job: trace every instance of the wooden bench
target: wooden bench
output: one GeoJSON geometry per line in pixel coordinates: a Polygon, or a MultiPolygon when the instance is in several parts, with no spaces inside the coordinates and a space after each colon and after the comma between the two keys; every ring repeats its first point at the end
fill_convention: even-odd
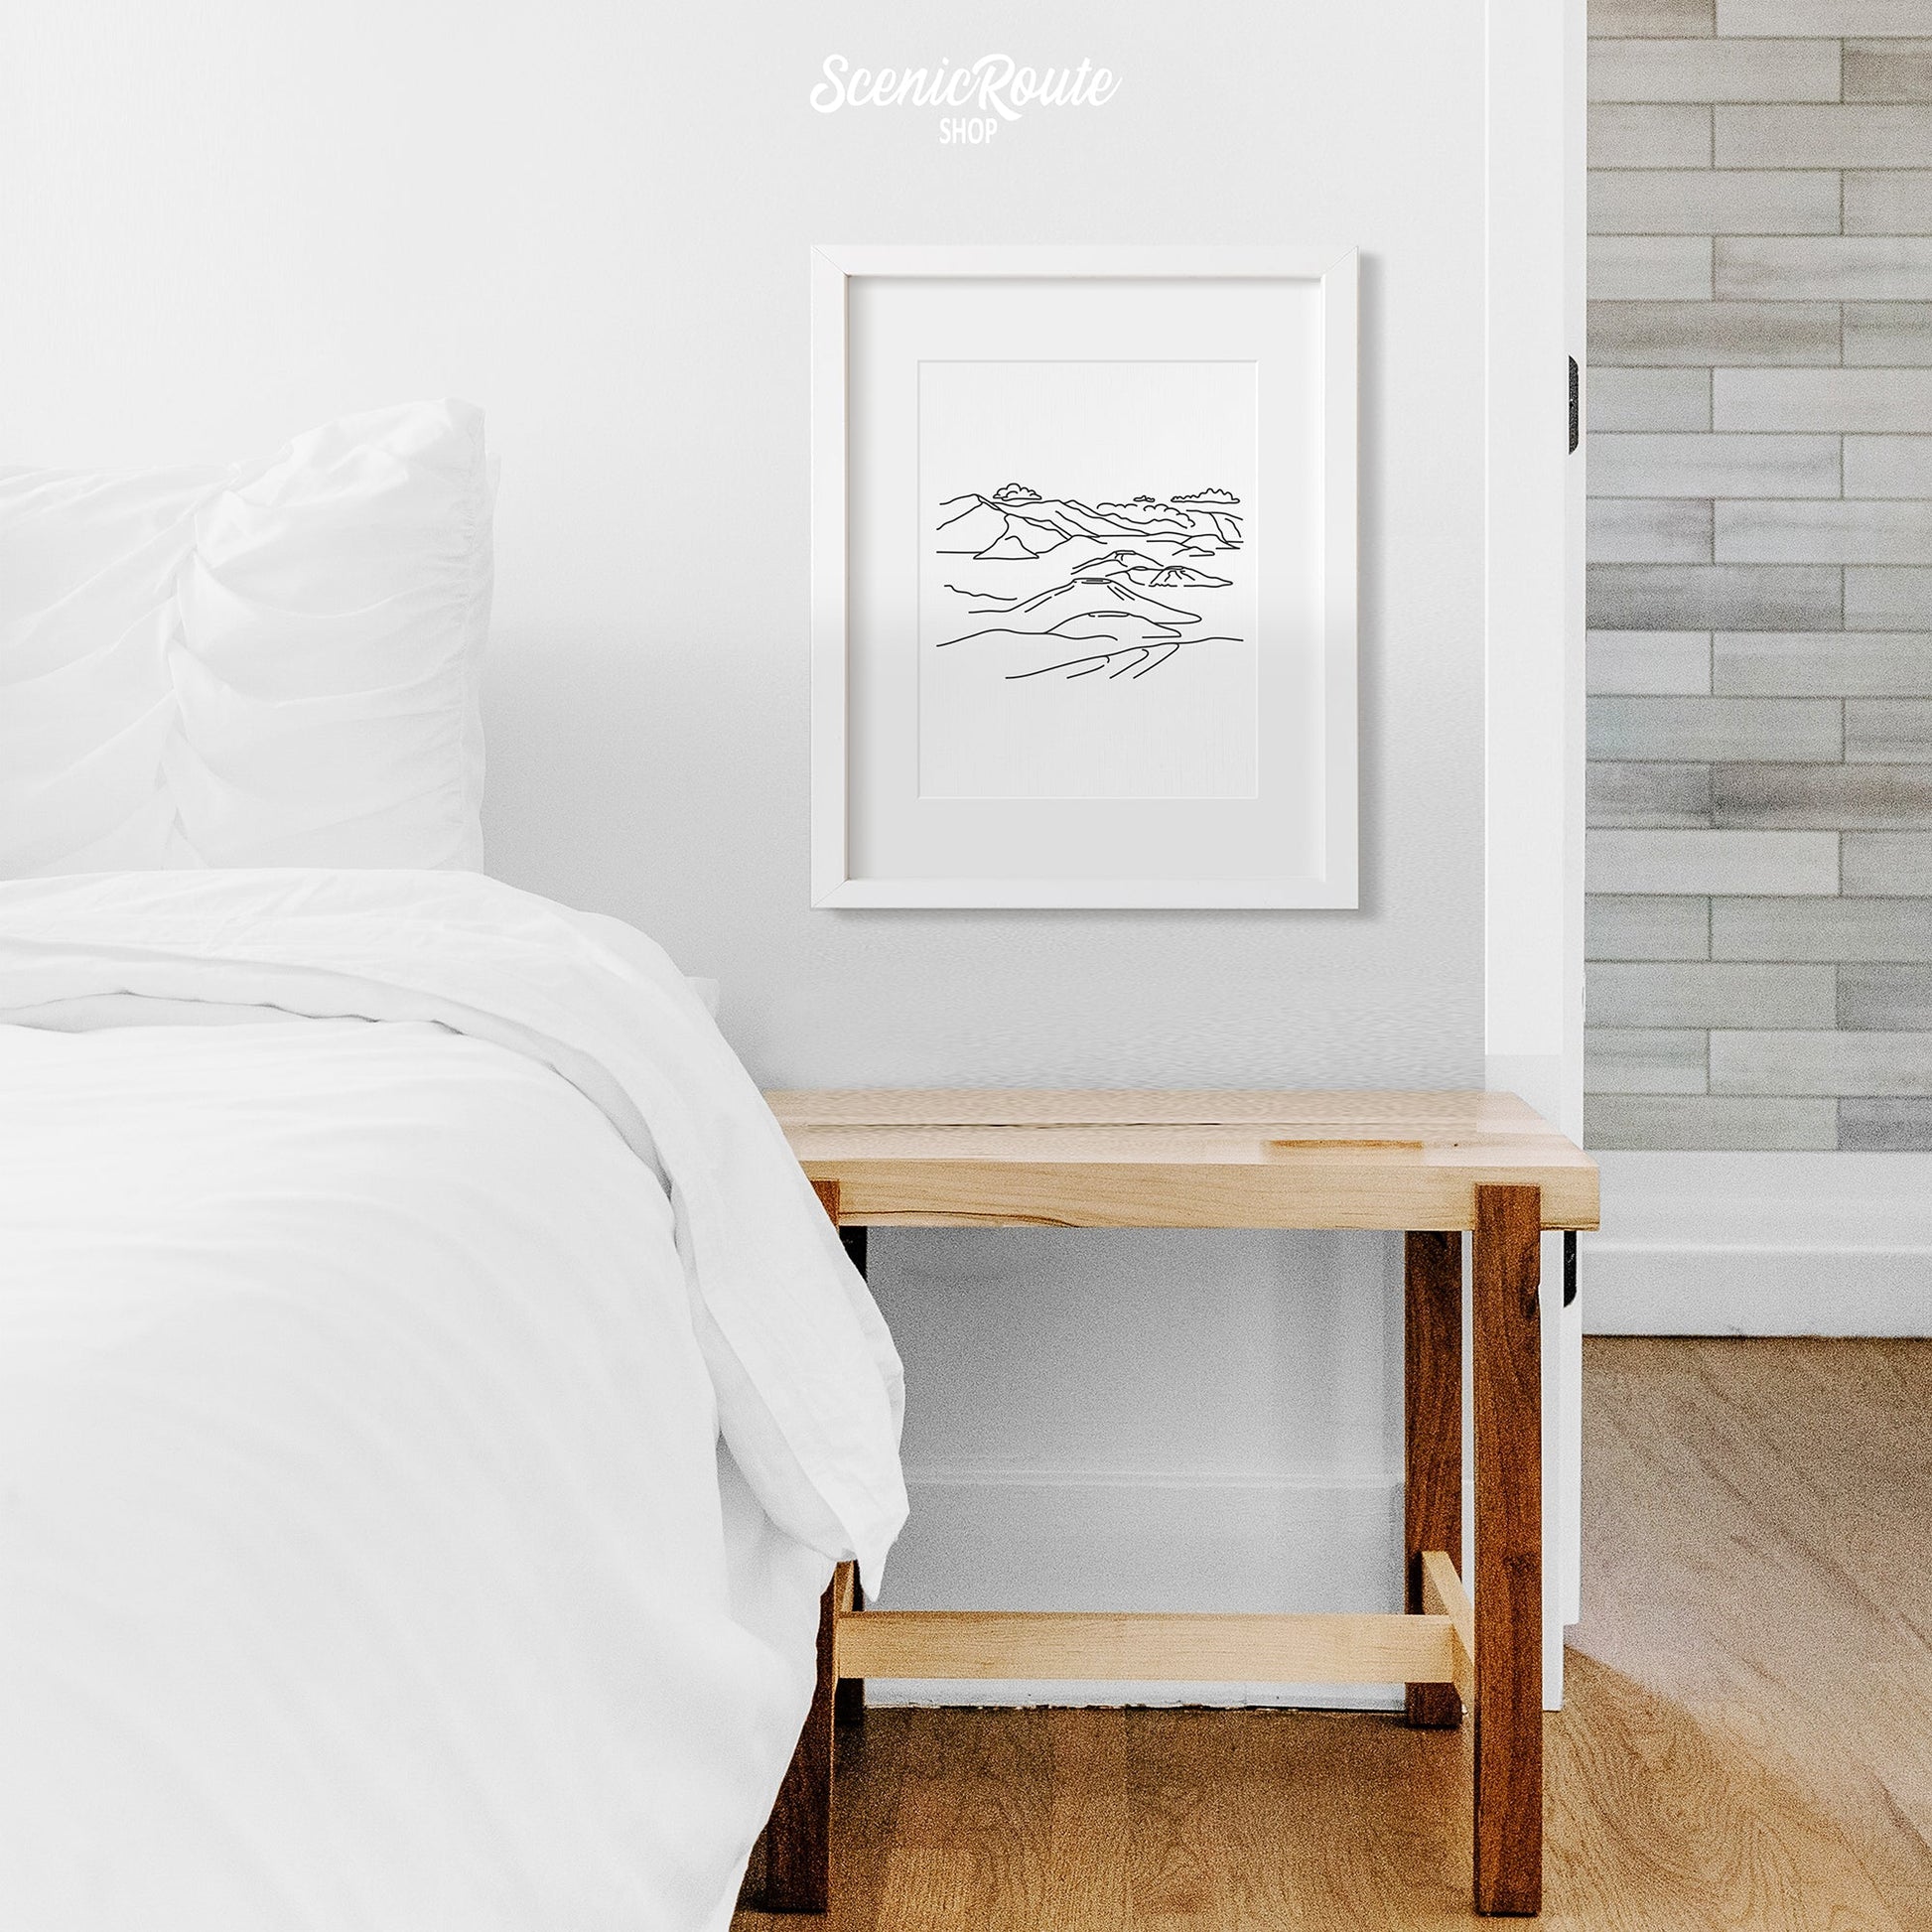
{"type": "Polygon", "coordinates": [[[1365,1229],[1405,1232],[1406,1611],[1382,1614],[1060,1613],[867,1609],[849,1565],[841,1567],[821,1605],[818,1691],[766,1834],[764,1907],[822,1912],[829,1895],[834,1718],[862,1716],[864,1678],[1405,1683],[1411,1725],[1453,1727],[1468,1709],[1474,1725],[1474,1901],[1480,1913],[1535,1914],[1541,1906],[1543,1837],[1540,1232],[1597,1225],[1597,1173],[1590,1160],[1513,1095],[1486,1092],[1022,1091],[783,1091],[766,1097],[861,1268],[867,1226],[1365,1229]],[[1471,1590],[1462,1576],[1462,1232],[1471,1231],[1476,1568],[1471,1590]]]}

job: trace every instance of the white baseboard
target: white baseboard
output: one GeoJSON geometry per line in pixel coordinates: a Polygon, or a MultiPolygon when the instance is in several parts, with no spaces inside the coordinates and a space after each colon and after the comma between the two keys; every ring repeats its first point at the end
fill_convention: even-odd
{"type": "MultiPolygon", "coordinates": [[[[1222,1611],[1398,1609],[1401,1605],[1402,1484],[1398,1476],[1070,1475],[1057,1472],[929,1473],[907,1472],[912,1514],[891,1560],[879,1607],[1222,1611]]],[[[1393,1710],[1403,1701],[1391,1687],[884,1680],[869,1683],[868,1698],[878,1704],[1020,1706],[1048,1705],[1212,1705],[1393,1710]]]]}
{"type": "Polygon", "coordinates": [[[1602,1232],[1582,1237],[1580,1301],[1587,1334],[1932,1336],[1932,1154],[1603,1152],[1597,1155],[1602,1173],[1602,1232]]]}

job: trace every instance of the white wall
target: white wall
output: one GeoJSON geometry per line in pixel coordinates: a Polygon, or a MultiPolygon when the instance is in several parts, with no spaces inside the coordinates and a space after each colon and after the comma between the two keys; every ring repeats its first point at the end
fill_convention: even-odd
{"type": "MultiPolygon", "coordinates": [[[[455,391],[483,404],[502,464],[487,823],[491,868],[519,885],[633,919],[725,988],[726,1030],[766,1083],[1483,1085],[1484,43],[1475,4],[1229,0],[1211,9],[1080,6],[529,4],[81,4],[13,27],[0,84],[0,461],[87,464],[241,454],[367,403],[455,391]],[[813,913],[806,899],[807,246],[812,241],[1342,242],[1362,248],[1362,910],[1344,913],[813,913]],[[996,51],[1040,64],[1094,60],[1122,77],[1104,109],[1031,112],[985,148],[940,146],[932,112],[812,113],[806,98],[828,52],[878,67],[996,51]]],[[[881,1236],[878,1287],[909,1356],[916,1520],[895,1578],[898,1601],[973,1590],[1038,1602],[1106,1590],[1179,1604],[1391,1602],[1401,1381],[1393,1244],[1376,1237],[881,1236]]]]}

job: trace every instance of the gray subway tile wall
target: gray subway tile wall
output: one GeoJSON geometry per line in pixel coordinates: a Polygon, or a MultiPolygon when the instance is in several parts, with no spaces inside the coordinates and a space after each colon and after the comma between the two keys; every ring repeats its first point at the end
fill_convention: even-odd
{"type": "Polygon", "coordinates": [[[1718,0],[1714,31],[1728,36],[1791,35],[1825,33],[1858,36],[1907,36],[1925,33],[1922,0],[1718,0]]]}
{"type": "Polygon", "coordinates": [[[1588,108],[1587,143],[1591,168],[1708,168],[1713,162],[1713,107],[1707,104],[1677,103],[1642,104],[1605,102],[1588,108]]]}
{"type": "Polygon", "coordinates": [[[1829,1099],[1743,1099],[1725,1096],[1684,1096],[1586,1093],[1585,1132],[1587,1144],[1598,1148],[1627,1149],[1827,1151],[1839,1147],[1839,1110],[1829,1099]]]}
{"type": "Polygon", "coordinates": [[[1588,183],[1588,212],[1591,231],[1603,235],[1711,235],[1717,233],[1779,235],[1807,234],[1828,235],[1840,233],[1843,192],[1837,171],[1721,171],[1702,166],[1696,169],[1645,169],[1591,170],[1588,183]]]}
{"type": "Polygon", "coordinates": [[[1829,701],[1792,699],[1602,696],[1588,699],[1587,737],[1589,758],[1606,759],[1764,760],[1839,761],[1843,756],[1843,705],[1829,701]]]}
{"type": "Polygon", "coordinates": [[[1906,434],[1856,436],[1844,439],[1844,492],[1849,497],[1932,498],[1932,436],[1906,434]]]}
{"type": "Polygon", "coordinates": [[[1849,629],[1884,629],[1906,627],[1932,630],[1932,570],[1921,566],[1879,566],[1845,570],[1844,621],[1849,629]]]}
{"type": "Polygon", "coordinates": [[[1846,564],[1913,563],[1932,554],[1932,503],[1917,501],[1719,501],[1715,506],[1715,553],[1719,562],[1774,561],[1789,558],[1846,564]]]}
{"type": "Polygon", "coordinates": [[[1711,237],[1664,234],[1605,234],[1590,237],[1587,249],[1587,284],[1604,300],[1703,302],[1711,296],[1714,277],[1714,252],[1711,237]]]}
{"type": "Polygon", "coordinates": [[[1598,433],[1592,437],[1588,462],[1590,498],[1632,497],[1636,498],[1840,497],[1842,490],[1842,438],[1822,435],[1719,435],[1598,433]]]}
{"type": "Polygon", "coordinates": [[[1904,368],[1720,367],[1713,370],[1713,427],[1721,431],[1801,431],[1888,433],[1907,427],[1932,429],[1932,367],[1904,368]]]}
{"type": "Polygon", "coordinates": [[[1758,41],[1701,38],[1607,38],[1589,52],[1587,86],[1589,100],[1612,102],[1837,102],[1841,96],[1841,43],[1831,39],[1758,41]]]}
{"type": "MultiPolygon", "coordinates": [[[[1779,105],[1719,106],[1714,117],[1714,156],[1719,168],[1806,168],[1872,169],[1921,167],[1932,144],[1932,104],[1779,105]]],[[[1791,94],[1788,99],[1821,98],[1791,94]]]]}
{"type": "Polygon", "coordinates": [[[1846,1151],[1888,1152],[1932,1152],[1932,1098],[1903,1099],[1846,1099],[1839,1102],[1839,1146],[1846,1151]]]}
{"type": "Polygon", "coordinates": [[[1591,562],[1709,562],[1713,552],[1713,505],[1708,501],[1617,500],[1600,498],[1589,501],[1587,525],[1587,558],[1591,562]]]}
{"type": "Polygon", "coordinates": [[[1688,828],[1711,827],[1714,821],[1709,765],[1667,762],[1627,762],[1591,761],[1587,768],[1588,822],[1593,829],[1679,827],[1688,828]]]}
{"type": "Polygon", "coordinates": [[[1591,0],[1589,84],[1588,814],[1586,1139],[1600,1148],[1932,1151],[1932,0],[1591,0]]]}
{"type": "Polygon", "coordinates": [[[1932,763],[1932,698],[1849,699],[1846,705],[1846,757],[1847,762],[1903,763],[1932,763]]]}
{"type": "Polygon", "coordinates": [[[1839,889],[1839,835],[1819,832],[1689,829],[1602,829],[1591,842],[1590,863],[1596,880],[1606,892],[1656,891],[1699,895],[1788,893],[1835,896],[1839,889]]]}
{"type": "Polygon", "coordinates": [[[1868,300],[1923,300],[1932,294],[1932,239],[1920,237],[1819,236],[1792,239],[1723,235],[1714,239],[1713,258],[1714,293],[1721,298],[1746,301],[1818,299],[1832,295],[1868,300]]]}
{"type": "Polygon", "coordinates": [[[1932,901],[1862,897],[1715,897],[1710,908],[1711,957],[1725,960],[1861,962],[1918,964],[1932,957],[1932,901]]]}
{"type": "Polygon", "coordinates": [[[1707,898],[1692,897],[1619,896],[1591,892],[1586,900],[1586,951],[1589,961],[1700,960],[1710,957],[1710,910],[1707,898]]]}
{"type": "Polygon", "coordinates": [[[1907,366],[1932,364],[1932,304],[1900,302],[1850,302],[1843,305],[1843,360],[1849,366],[1907,366]]]}
{"type": "Polygon", "coordinates": [[[1712,688],[1711,634],[1706,632],[1639,631],[1595,629],[1587,634],[1587,685],[1591,694],[1672,695],[1709,695],[1712,688]]]}
{"type": "Polygon", "coordinates": [[[1606,1027],[1830,1029],[1842,1024],[1836,973],[1829,964],[1771,965],[1756,963],[1663,962],[1605,962],[1594,968],[1591,988],[1595,1020],[1606,1027]]]}
{"type": "Polygon", "coordinates": [[[1622,368],[1606,365],[1591,370],[1589,414],[1592,434],[1613,432],[1698,432],[1710,430],[1710,370],[1698,368],[1622,368]]]}
{"type": "Polygon", "coordinates": [[[1591,33],[1630,37],[1709,36],[1715,31],[1715,0],[1595,0],[1588,11],[1591,33]]]}
{"type": "Polygon", "coordinates": [[[1871,896],[1932,897],[1932,833],[1890,832],[1846,833],[1842,839],[1842,867],[1845,892],[1871,896]]]}
{"type": "Polygon", "coordinates": [[[1764,763],[1717,763],[1710,768],[1713,818],[1721,826],[1789,827],[1799,829],[1910,829],[1932,826],[1932,766],[1764,763]]]}
{"type": "Polygon", "coordinates": [[[1932,39],[1878,40],[1847,40],[1843,49],[1842,91],[1845,101],[1932,101],[1932,39]]]}
{"type": "Polygon", "coordinates": [[[1849,964],[1836,969],[1838,1000],[1836,1024],[1845,1029],[1890,1032],[1911,1031],[1921,1019],[1928,1000],[1932,1000],[1932,965],[1892,965],[1849,964]]]}
{"type": "Polygon", "coordinates": [[[1848,172],[1844,178],[1844,229],[1848,234],[1918,235],[1932,234],[1932,171],[1894,172],[1848,172]]]}
{"type": "MultiPolygon", "coordinates": [[[[1932,634],[1909,632],[1718,632],[1712,642],[1710,688],[1716,695],[1813,697],[1932,696],[1932,634]]],[[[1642,675],[1647,660],[1632,652],[1630,678],[1642,675]]],[[[1627,683],[1611,687],[1619,691],[1668,688],[1627,683]]]]}
{"type": "Polygon", "coordinates": [[[1664,566],[1604,564],[1587,566],[1587,604],[1591,621],[1618,628],[1695,628],[1821,627],[1844,622],[1845,575],[1838,568],[1783,566],[1664,566]]]}
{"type": "MultiPolygon", "coordinates": [[[[1733,1094],[1841,1096],[1923,1096],[1932,1089],[1932,1032],[1861,1032],[1835,1029],[1831,1031],[1715,1031],[1709,1035],[1709,1092],[1733,1094]]],[[[1652,1091],[1679,1091],[1667,1085],[1652,1091]]]]}
{"type": "Polygon", "coordinates": [[[1586,1027],[1585,1053],[1587,1090],[1599,1094],[1704,1094],[1708,1081],[1709,1035],[1705,1031],[1586,1027]]]}
{"type": "MultiPolygon", "coordinates": [[[[1631,300],[1603,299],[1621,290],[1615,277],[1609,279],[1602,298],[1591,295],[1587,341],[1591,364],[1650,366],[1685,364],[1708,368],[1720,364],[1837,364],[1842,349],[1842,321],[1837,305],[1707,301],[1713,287],[1715,250],[1705,241],[1704,273],[1689,300],[1669,300],[1687,290],[1657,286],[1650,297],[1631,300]]],[[[1657,268],[1654,280],[1661,285],[1669,261],[1696,261],[1682,245],[1695,237],[1614,237],[1627,251],[1620,265],[1625,284],[1635,277],[1639,249],[1657,268]]],[[[1604,249],[1601,243],[1591,250],[1592,266],[1604,249]]],[[[1688,289],[1693,269],[1683,270],[1688,289]]]]}

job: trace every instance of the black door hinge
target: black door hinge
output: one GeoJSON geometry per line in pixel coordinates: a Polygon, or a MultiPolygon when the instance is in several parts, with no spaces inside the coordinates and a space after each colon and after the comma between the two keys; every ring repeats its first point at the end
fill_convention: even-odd
{"type": "Polygon", "coordinates": [[[1576,1302],[1578,1294],[1579,1249],[1577,1232],[1565,1231],[1563,1270],[1564,1281],[1562,1303],[1563,1307],[1569,1308],[1576,1302]]]}
{"type": "Polygon", "coordinates": [[[1580,402],[1580,368],[1576,358],[1572,355],[1568,360],[1568,393],[1569,453],[1575,454],[1580,446],[1581,419],[1580,402]]]}

